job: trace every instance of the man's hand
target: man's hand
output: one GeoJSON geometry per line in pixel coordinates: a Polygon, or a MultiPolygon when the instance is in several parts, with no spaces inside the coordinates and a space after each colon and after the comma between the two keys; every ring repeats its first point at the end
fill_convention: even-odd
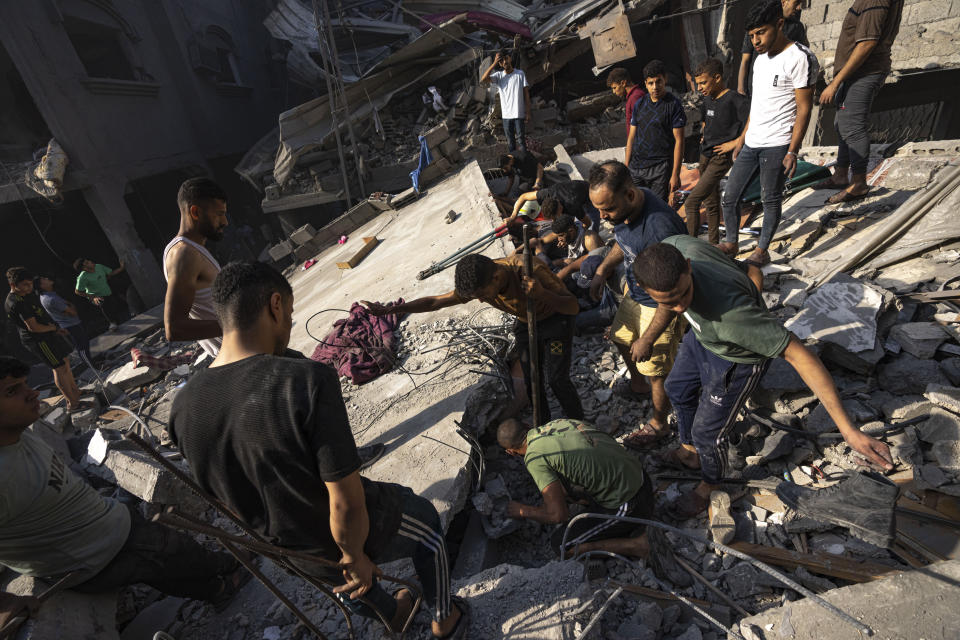
{"type": "Polygon", "coordinates": [[[542,296],[544,290],[540,283],[535,279],[524,275],[522,283],[525,295],[535,300],[539,300],[542,296]]]}
{"type": "Polygon", "coordinates": [[[96,296],[92,298],[93,305],[94,304],[100,306],[104,302],[104,298],[102,297],[96,296]]]}
{"type": "Polygon", "coordinates": [[[713,149],[714,154],[721,154],[731,152],[737,150],[739,139],[734,139],[727,142],[717,145],[713,149]]]}
{"type": "Polygon", "coordinates": [[[391,309],[389,306],[378,303],[361,300],[361,304],[366,307],[370,314],[376,316],[382,316],[391,313],[391,309]]]}
{"type": "Polygon", "coordinates": [[[680,185],[680,178],[678,174],[674,174],[676,175],[671,176],[668,187],[668,204],[673,208],[676,197],[676,192],[680,185]]]}
{"type": "Polygon", "coordinates": [[[332,590],[336,593],[348,593],[349,597],[353,599],[361,597],[367,593],[373,585],[375,577],[382,575],[382,571],[363,553],[359,557],[355,558],[342,557],[340,563],[344,565],[343,576],[346,583],[332,590]]]}
{"type": "Polygon", "coordinates": [[[792,178],[796,172],[797,166],[797,156],[793,153],[789,152],[784,156],[783,163],[784,171],[787,178],[788,179],[792,178]]]}
{"type": "Polygon", "coordinates": [[[732,158],[735,160],[744,146],[744,138],[738,138],[732,152],[732,158]]]}
{"type": "Polygon", "coordinates": [[[649,360],[652,354],[653,345],[647,341],[645,341],[641,338],[637,338],[632,344],[630,350],[631,357],[634,362],[643,362],[649,360]]]}
{"type": "Polygon", "coordinates": [[[845,436],[846,443],[854,450],[858,452],[871,462],[889,471],[894,468],[893,461],[889,448],[886,444],[858,430],[845,436]]]}
{"type": "Polygon", "coordinates": [[[522,513],[522,505],[519,503],[514,501],[510,501],[507,506],[506,513],[507,517],[516,519],[518,518],[522,518],[521,511],[522,513]]]}
{"type": "Polygon", "coordinates": [[[3,627],[10,619],[20,616],[28,616],[37,611],[41,603],[38,598],[31,596],[21,596],[0,590],[0,627],[3,627]]]}
{"type": "Polygon", "coordinates": [[[820,95],[819,100],[819,104],[824,105],[833,104],[838,87],[832,82],[828,84],[820,95]]]}
{"type": "Polygon", "coordinates": [[[593,300],[600,301],[602,297],[603,288],[606,282],[606,276],[596,272],[590,284],[590,295],[593,300]]]}
{"type": "Polygon", "coordinates": [[[498,65],[503,62],[503,58],[502,54],[499,52],[495,55],[494,64],[498,65]]]}

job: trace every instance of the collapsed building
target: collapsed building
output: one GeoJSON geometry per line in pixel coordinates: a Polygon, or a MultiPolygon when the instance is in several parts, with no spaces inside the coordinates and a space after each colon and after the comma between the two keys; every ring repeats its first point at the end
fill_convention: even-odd
{"type": "MultiPolygon", "coordinates": [[[[523,402],[504,350],[484,347],[485,337],[507,333],[504,317],[476,303],[402,321],[392,371],[363,384],[340,379],[357,444],[385,443],[388,453],[364,473],[410,486],[437,506],[451,541],[456,591],[472,602],[471,638],[861,638],[863,624],[879,637],[946,637],[960,624],[955,609],[960,514],[960,308],[960,231],[952,218],[959,197],[957,119],[940,90],[960,63],[950,16],[919,1],[906,4],[893,75],[872,118],[871,196],[860,202],[829,208],[819,193],[804,189],[786,200],[771,264],[764,268],[764,296],[769,308],[829,365],[849,414],[868,433],[887,434],[897,465],[897,537],[890,549],[863,541],[839,524],[790,512],[772,490],[778,479],[821,489],[866,466],[843,443],[823,408],[784,361],[774,362],[737,426],[740,479],[728,486],[736,528],[732,550],[776,567],[791,585],[732,552],[713,548],[705,517],[682,523],[670,539],[696,579],[687,590],[663,584],[645,564],[608,557],[556,561],[540,524],[491,522],[478,495],[536,501],[537,490],[519,462],[504,455],[492,438],[497,421],[523,402]],[[809,592],[837,608],[828,612],[809,592]]],[[[472,7],[436,0],[362,8],[328,7],[329,40],[317,35],[318,6],[285,0],[258,17],[282,47],[291,81],[332,90],[281,113],[277,130],[230,148],[256,219],[274,218],[250,252],[287,268],[297,307],[290,347],[310,355],[358,299],[408,299],[452,289],[452,268],[415,279],[500,223],[489,185],[497,180],[496,157],[506,151],[496,100],[477,80],[489,51],[515,45],[530,77],[536,106],[530,136],[556,164],[547,168],[554,180],[587,174],[593,163],[622,156],[624,109],[604,90],[602,65],[587,24],[624,15],[633,29],[670,29],[684,52],[651,47],[634,30],[635,55],[618,62],[636,70],[650,57],[681,58],[670,78],[695,124],[700,116],[685,76],[701,55],[737,56],[736,4],[646,24],[656,16],[689,8],[670,2],[531,4],[489,0],[472,7]],[[422,135],[433,153],[418,192],[411,185],[422,135]]],[[[139,497],[149,514],[171,506],[229,528],[170,473],[127,443],[103,437],[98,450],[70,451],[64,437],[142,428],[127,411],[137,414],[165,454],[178,460],[163,435],[173,399],[190,374],[206,365],[195,345],[167,344],[156,307],[94,343],[103,371],[79,373],[85,391],[101,408],[68,415],[49,392],[43,418],[32,427],[108,495],[120,489],[139,497]],[[132,362],[130,349],[182,363],[166,371],[132,362]]],[[[255,639],[309,637],[308,627],[256,580],[222,613],[139,586],[95,597],[60,591],[22,630],[23,637],[150,637],[255,639]]],[[[615,396],[610,388],[625,375],[617,351],[597,333],[575,338],[574,375],[590,422],[619,437],[647,418],[650,406],[615,396]]],[[[334,604],[266,560],[260,568],[328,638],[348,637],[348,625],[334,604]]],[[[108,161],[85,159],[83,145],[51,129],[72,161],[64,177],[65,207],[80,197],[94,209],[93,182],[108,161]]],[[[812,45],[827,67],[845,4],[813,2],[804,12],[812,45]]],[[[817,112],[802,154],[809,163],[831,163],[831,112],[817,112]]],[[[665,501],[697,478],[658,466],[655,451],[642,457],[665,501]]],[[[135,223],[116,239],[101,222],[116,255],[153,251],[153,244],[137,245],[135,223]]],[[[39,202],[17,178],[3,187],[10,207],[39,202]]],[[[6,589],[20,593],[42,592],[45,585],[6,574],[6,589]]],[[[129,225],[131,194],[123,194],[127,213],[105,206],[95,217],[129,225]]],[[[481,251],[498,258],[511,247],[492,238],[481,251]]],[[[410,635],[427,637],[430,620],[421,612],[410,635]]],[[[376,625],[355,621],[357,638],[376,637],[376,625]]],[[[748,252],[759,218],[742,234],[741,249],[748,252]]],[[[410,566],[389,567],[390,575],[410,576],[410,566]]]]}

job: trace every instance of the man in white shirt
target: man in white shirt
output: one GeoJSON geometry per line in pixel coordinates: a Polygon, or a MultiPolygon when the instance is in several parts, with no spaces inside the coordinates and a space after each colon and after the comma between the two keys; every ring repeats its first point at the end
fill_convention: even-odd
{"type": "Polygon", "coordinates": [[[754,69],[751,110],[748,122],[733,151],[735,160],[721,201],[726,232],[725,239],[719,247],[731,255],[737,252],[740,201],[758,167],[762,192],[761,199],[764,215],[761,233],[756,249],[747,260],[760,266],[769,262],[768,248],[780,221],[784,183],[795,174],[797,163],[797,154],[810,119],[814,88],[819,68],[816,57],[802,44],[789,40],[783,31],[784,19],[780,0],[763,0],[751,8],[746,18],[746,27],[757,53],[754,69]]]}
{"type": "Polygon", "coordinates": [[[498,52],[493,62],[481,77],[481,84],[487,84],[492,81],[498,88],[501,110],[501,116],[510,152],[520,149],[526,151],[525,134],[525,124],[531,120],[531,107],[529,87],[524,71],[514,68],[510,56],[505,52],[498,52]]]}

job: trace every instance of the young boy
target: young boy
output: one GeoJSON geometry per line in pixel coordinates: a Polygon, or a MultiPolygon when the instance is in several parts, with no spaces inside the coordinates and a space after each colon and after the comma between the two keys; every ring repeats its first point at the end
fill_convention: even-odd
{"type": "Polygon", "coordinates": [[[125,305],[113,292],[108,282],[108,278],[113,277],[124,270],[124,265],[122,260],[117,268],[113,269],[88,259],[78,258],[74,263],[74,269],[78,271],[75,293],[88,299],[101,310],[108,322],[111,331],[116,329],[118,324],[125,319],[125,305]]]}
{"type": "Polygon", "coordinates": [[[819,68],[816,57],[803,45],[789,40],[783,31],[784,19],[780,0],[764,0],[751,8],[746,18],[746,26],[758,54],[754,66],[752,101],[748,123],[734,150],[735,161],[722,198],[722,205],[725,228],[725,241],[720,246],[724,252],[735,254],[738,248],[739,202],[758,169],[762,191],[763,223],[758,246],[747,260],[761,266],[769,261],[768,249],[780,221],[784,183],[796,172],[797,155],[809,122],[812,106],[813,92],[819,68]]]}
{"type": "Polygon", "coordinates": [[[720,196],[719,182],[733,164],[732,153],[745,126],[749,115],[750,103],[748,98],[727,88],[724,83],[722,62],[715,59],[708,59],[700,64],[695,73],[697,88],[704,96],[704,116],[699,167],[699,180],[690,193],[685,203],[686,224],[690,235],[696,237],[699,232],[701,203],[706,209],[709,242],[715,245],[719,243],[720,196]]]}
{"type": "Polygon", "coordinates": [[[607,77],[607,85],[618,98],[626,100],[626,130],[628,135],[630,129],[633,110],[636,103],[638,101],[646,95],[642,87],[633,81],[628,71],[621,67],[616,67],[610,71],[607,77]]]}
{"type": "Polygon", "coordinates": [[[498,88],[501,110],[501,117],[510,153],[517,149],[526,151],[525,132],[525,124],[531,120],[531,104],[528,84],[524,71],[514,68],[509,53],[498,51],[493,62],[481,78],[481,83],[486,84],[492,81],[498,88]]]}
{"type": "Polygon", "coordinates": [[[648,94],[636,103],[630,121],[630,129],[625,149],[624,164],[628,166],[634,184],[639,187],[646,187],[661,199],[672,205],[675,197],[675,193],[680,184],[680,169],[684,151],[684,128],[687,122],[684,110],[678,99],[666,90],[666,72],[663,62],[654,59],[644,67],[645,84],[648,94]]]}
{"type": "Polygon", "coordinates": [[[35,289],[39,291],[40,300],[43,307],[60,328],[68,332],[76,348],[86,359],[88,364],[92,365],[93,359],[90,350],[90,344],[89,340],[75,306],[61,297],[54,289],[54,279],[44,276],[37,276],[35,280],[35,289]]]}

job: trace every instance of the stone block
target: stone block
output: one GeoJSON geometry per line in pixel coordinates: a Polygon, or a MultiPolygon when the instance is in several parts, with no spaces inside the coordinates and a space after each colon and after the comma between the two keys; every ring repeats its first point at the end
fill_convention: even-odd
{"type": "Polygon", "coordinates": [[[106,380],[108,384],[112,383],[121,389],[125,391],[153,382],[162,376],[164,372],[160,370],[145,366],[135,367],[133,362],[131,361],[110,373],[106,380]]]}
{"type": "Polygon", "coordinates": [[[293,250],[293,246],[291,242],[287,241],[283,241],[271,247],[268,252],[271,258],[275,261],[279,261],[291,254],[293,250]]]}
{"type": "Polygon", "coordinates": [[[95,426],[99,415],[99,408],[90,408],[79,411],[77,411],[70,415],[71,423],[75,432],[86,432],[95,426]]]}
{"type": "Polygon", "coordinates": [[[305,224],[290,235],[291,240],[298,245],[304,245],[310,242],[317,233],[315,228],[310,224],[305,224]]]}
{"type": "Polygon", "coordinates": [[[889,335],[901,345],[904,351],[920,359],[930,359],[934,357],[939,346],[949,337],[939,324],[932,322],[912,322],[894,326],[889,335]]]}
{"type": "Polygon", "coordinates": [[[428,147],[436,147],[450,137],[449,129],[445,123],[433,127],[423,135],[425,139],[428,147]]]}
{"type": "Polygon", "coordinates": [[[960,414],[960,388],[937,384],[930,384],[923,395],[933,403],[956,414],[960,414]]]}
{"type": "Polygon", "coordinates": [[[943,384],[945,379],[935,361],[919,359],[909,354],[900,354],[889,362],[879,366],[878,383],[880,388],[894,394],[923,394],[929,384],[943,384]]]}
{"type": "MultiPolygon", "coordinates": [[[[90,471],[98,475],[135,495],[142,500],[149,503],[174,505],[193,501],[189,489],[172,474],[139,450],[119,449],[110,449],[102,466],[89,466],[90,471]]],[[[178,464],[183,471],[189,473],[185,463],[181,460],[178,464]]]]}
{"type": "Polygon", "coordinates": [[[459,142],[454,138],[449,138],[441,144],[439,148],[442,155],[450,160],[452,154],[459,154],[459,142]]]}

